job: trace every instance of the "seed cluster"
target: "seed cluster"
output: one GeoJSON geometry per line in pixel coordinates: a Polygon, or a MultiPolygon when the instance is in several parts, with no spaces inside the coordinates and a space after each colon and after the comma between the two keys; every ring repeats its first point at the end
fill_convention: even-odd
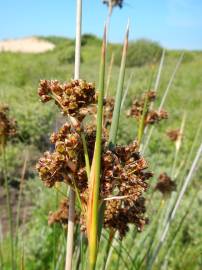
{"type": "Polygon", "coordinates": [[[123,7],[123,0],[103,0],[103,3],[107,5],[108,6],[112,5],[111,6],[113,7],[118,6],[121,8],[123,7]]]}
{"type": "MultiPolygon", "coordinates": [[[[106,140],[103,138],[102,168],[100,193],[101,199],[106,200],[106,208],[104,218],[104,226],[108,228],[119,230],[121,238],[127,232],[129,223],[134,224],[141,230],[146,221],[143,216],[145,211],[144,200],[142,196],[143,192],[147,189],[147,181],[153,174],[144,171],[147,167],[146,161],[141,157],[138,151],[138,144],[135,142],[128,146],[117,146],[111,151],[106,146],[106,140]]],[[[88,195],[88,181],[85,167],[85,163],[82,140],[79,132],[71,129],[71,125],[66,123],[57,133],[53,133],[51,137],[51,142],[55,144],[55,149],[53,153],[47,152],[38,160],[37,169],[42,180],[47,187],[52,187],[57,182],[65,182],[74,188],[74,185],[78,189],[82,203],[86,206],[88,195]]],[[[89,128],[84,131],[86,139],[90,161],[92,161],[95,141],[95,129],[89,128]]],[[[64,211],[59,210],[51,215],[51,220],[58,221],[59,217],[63,216],[64,211]]],[[[85,231],[85,222],[82,217],[80,222],[85,231]]],[[[61,223],[64,224],[64,218],[61,218],[61,223]]]]}
{"type": "Polygon", "coordinates": [[[166,133],[170,140],[174,142],[178,141],[179,139],[182,135],[180,131],[180,129],[177,129],[173,130],[167,131],[167,133],[166,133]]]}
{"type": "MultiPolygon", "coordinates": [[[[56,82],[41,81],[39,94],[44,102],[52,99],[52,96],[57,95],[56,103],[62,108],[63,112],[67,113],[71,115],[71,119],[66,123],[56,132],[51,135],[50,140],[54,147],[54,152],[45,152],[43,157],[40,158],[36,167],[43,182],[47,187],[51,188],[58,182],[63,182],[71,186],[72,188],[77,190],[82,204],[82,209],[81,213],[77,213],[77,222],[80,223],[82,230],[86,231],[86,212],[89,192],[88,187],[88,176],[87,178],[83,141],[83,137],[85,137],[90,164],[92,163],[96,136],[96,127],[92,125],[88,126],[81,123],[80,110],[81,106],[75,106],[73,110],[68,102],[64,103],[68,87],[65,85],[75,85],[85,81],[78,80],[62,86],[56,82]]],[[[136,141],[129,145],[125,146],[115,146],[110,150],[107,141],[107,134],[103,128],[100,185],[100,200],[105,204],[104,221],[104,226],[113,230],[118,230],[122,238],[128,230],[129,223],[137,225],[138,230],[142,230],[143,226],[147,221],[144,216],[145,210],[143,194],[146,190],[148,185],[147,180],[153,175],[146,171],[147,167],[147,163],[138,151],[138,144],[136,141]]],[[[60,221],[63,225],[68,222],[68,201],[62,201],[59,210],[49,216],[49,224],[60,221]]],[[[114,102],[113,99],[107,99],[105,103],[104,118],[108,123],[112,116],[114,102]]],[[[92,84],[85,82],[83,89],[90,89],[89,96],[86,100],[86,103],[82,103],[82,108],[86,108],[94,102],[95,90],[91,88],[92,84]]],[[[74,88],[70,87],[72,96],[77,96],[74,92],[74,88]]],[[[76,98],[76,102],[82,100],[76,98]]],[[[79,85],[79,90],[83,93],[79,85]]]]}
{"type": "Polygon", "coordinates": [[[112,121],[114,106],[115,101],[114,98],[108,97],[107,97],[105,101],[104,108],[104,123],[106,127],[109,125],[111,125],[112,121]]]}
{"type": "Polygon", "coordinates": [[[155,190],[159,190],[164,196],[169,196],[172,192],[176,190],[176,183],[165,173],[163,173],[159,175],[158,182],[156,185],[155,190]]]}
{"type": "Polygon", "coordinates": [[[135,202],[133,205],[128,205],[126,202],[122,203],[121,201],[115,200],[109,203],[107,203],[107,205],[105,213],[105,227],[108,228],[115,230],[118,230],[121,238],[123,238],[126,234],[129,229],[129,224],[135,224],[138,230],[138,231],[142,231],[144,227],[144,225],[148,223],[148,219],[144,217],[144,214],[146,210],[145,205],[145,201],[144,197],[139,197],[135,202]]]}
{"type": "Polygon", "coordinates": [[[166,111],[162,110],[158,111],[160,112],[156,111],[152,111],[148,112],[145,118],[145,125],[151,124],[151,125],[156,123],[164,119],[167,119],[168,117],[168,115],[166,111]]]}
{"type": "MultiPolygon", "coordinates": [[[[77,128],[77,130],[68,123],[65,123],[59,130],[57,133],[52,133],[50,140],[54,144],[55,148],[54,153],[45,152],[43,157],[39,159],[39,161],[36,167],[42,180],[47,187],[53,187],[56,182],[64,182],[72,186],[76,185],[80,192],[87,188],[87,177],[85,169],[85,163],[83,145],[80,131],[77,128]]],[[[92,156],[92,140],[95,141],[95,130],[87,129],[85,132],[87,144],[90,156],[92,156]]]]}
{"type": "Polygon", "coordinates": [[[107,151],[103,155],[103,165],[101,187],[101,192],[103,197],[108,198],[112,197],[112,199],[107,200],[106,204],[105,219],[105,227],[119,230],[120,236],[123,237],[128,230],[129,223],[137,225],[138,230],[142,230],[146,221],[144,217],[145,208],[144,203],[144,199],[142,196],[143,192],[146,191],[148,185],[146,181],[152,176],[152,173],[146,172],[147,166],[146,162],[140,155],[138,151],[138,146],[137,142],[135,142],[128,146],[118,146],[112,151],[107,151]]]}
{"type": "Polygon", "coordinates": [[[93,83],[88,83],[83,80],[73,80],[68,83],[61,84],[58,80],[41,80],[39,86],[38,93],[40,97],[42,102],[47,102],[53,99],[65,115],[66,114],[70,115],[79,119],[83,119],[86,115],[88,111],[87,107],[92,104],[96,103],[96,98],[95,87],[93,83]]]}
{"type": "Polygon", "coordinates": [[[143,114],[143,112],[145,116],[145,121],[144,119],[145,125],[152,125],[159,122],[160,121],[168,118],[168,115],[166,111],[162,110],[152,110],[151,107],[151,103],[155,101],[156,97],[156,95],[155,91],[148,91],[147,93],[143,95],[140,99],[135,99],[132,104],[132,106],[128,113],[128,117],[129,116],[135,117],[138,121],[142,116],[143,114]],[[146,111],[144,112],[144,111],[145,103],[146,105],[146,111]]]}
{"type": "Polygon", "coordinates": [[[60,202],[60,204],[59,209],[55,212],[51,213],[53,212],[49,213],[48,222],[48,224],[51,225],[55,223],[60,223],[65,226],[67,225],[68,221],[68,215],[69,207],[67,199],[65,199],[60,202]]]}
{"type": "Polygon", "coordinates": [[[5,105],[0,105],[0,143],[3,147],[5,145],[8,138],[14,136],[16,133],[16,121],[12,119],[10,119],[8,113],[9,115],[9,107],[5,105]]]}

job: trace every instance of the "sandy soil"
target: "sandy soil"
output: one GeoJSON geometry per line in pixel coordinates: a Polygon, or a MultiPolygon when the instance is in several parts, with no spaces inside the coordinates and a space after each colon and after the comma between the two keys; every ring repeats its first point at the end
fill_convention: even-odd
{"type": "Polygon", "coordinates": [[[47,41],[33,37],[26,37],[28,38],[14,39],[0,41],[0,52],[5,51],[15,52],[30,53],[40,53],[45,52],[49,50],[53,50],[55,46],[55,45],[47,41]]]}

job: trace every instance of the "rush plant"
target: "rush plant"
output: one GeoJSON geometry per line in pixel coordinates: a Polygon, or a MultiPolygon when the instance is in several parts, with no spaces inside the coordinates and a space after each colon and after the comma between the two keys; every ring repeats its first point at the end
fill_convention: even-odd
{"type": "Polygon", "coordinates": [[[9,108],[7,105],[1,104],[0,107],[0,152],[3,162],[4,167],[3,168],[4,184],[6,193],[7,209],[7,214],[9,222],[9,230],[10,250],[10,266],[12,270],[16,269],[15,268],[15,264],[14,243],[14,233],[13,218],[11,201],[9,184],[7,172],[7,166],[6,151],[7,141],[16,134],[16,122],[15,120],[10,118],[9,115],[9,108]]]}
{"type": "MultiPolygon", "coordinates": [[[[147,91],[133,101],[132,106],[129,111],[128,116],[137,120],[137,133],[134,141],[126,145],[118,145],[117,140],[120,120],[123,111],[124,89],[129,30],[128,24],[123,46],[120,69],[115,98],[105,95],[105,76],[107,47],[107,26],[105,26],[102,45],[98,87],[91,81],[87,81],[80,76],[81,21],[82,0],[77,0],[77,23],[75,55],[75,74],[74,79],[67,82],[60,82],[56,80],[41,80],[39,86],[38,93],[42,102],[47,103],[52,101],[56,104],[63,116],[63,124],[57,131],[52,133],[50,140],[53,150],[44,153],[37,163],[37,169],[40,177],[45,186],[49,188],[55,188],[60,184],[64,185],[69,192],[59,204],[59,209],[49,215],[49,224],[60,223],[67,229],[66,262],[65,270],[74,268],[72,261],[74,257],[75,269],[84,269],[87,264],[87,269],[94,270],[98,264],[98,258],[101,251],[102,239],[106,237],[106,252],[104,256],[104,263],[101,269],[107,269],[114,251],[118,258],[117,269],[122,261],[127,269],[141,269],[143,264],[147,269],[151,269],[156,259],[186,189],[200,156],[200,148],[190,172],[183,183],[182,190],[177,193],[176,200],[171,200],[172,210],[164,208],[165,201],[171,197],[171,193],[176,192],[176,183],[172,180],[176,166],[176,158],[173,164],[173,171],[171,177],[164,172],[160,174],[155,190],[159,190],[163,195],[155,218],[144,238],[141,241],[136,253],[133,258],[124,246],[124,242],[132,225],[137,228],[135,236],[149,223],[146,214],[146,192],[148,188],[148,180],[153,176],[145,159],[142,155],[146,149],[153,131],[153,126],[163,120],[168,118],[168,114],[162,108],[178,67],[182,60],[181,55],[158,109],[153,109],[165,55],[165,51],[163,51],[155,85],[155,92],[149,86],[147,91]],[[141,253],[141,247],[147,242],[146,252],[141,253]],[[129,257],[130,263],[126,262],[123,254],[129,257]],[[163,229],[159,224],[159,220],[164,220],[163,229]],[[147,135],[148,126],[152,127],[147,135]],[[168,217],[163,212],[168,212],[168,217]]],[[[169,138],[177,137],[176,142],[182,137],[176,133],[169,133],[169,138]]],[[[149,199],[152,206],[154,190],[149,199]]],[[[134,238],[130,244],[134,245],[134,238]]],[[[178,142],[177,155],[179,150],[178,142]]]]}
{"type": "MultiPolygon", "coordinates": [[[[128,42],[129,26],[127,26],[125,41],[124,41],[122,58],[116,96],[114,103],[114,108],[109,137],[108,131],[103,124],[103,115],[105,115],[104,97],[105,81],[106,41],[106,28],[105,28],[101,53],[100,75],[98,91],[97,92],[94,84],[78,78],[78,72],[75,79],[69,82],[61,83],[58,81],[41,80],[38,92],[42,102],[46,103],[53,100],[63,115],[66,122],[57,132],[52,134],[50,139],[54,147],[54,152],[46,152],[36,165],[41,179],[46,186],[50,188],[55,186],[58,182],[62,182],[69,186],[70,190],[69,200],[63,201],[60,206],[60,210],[53,214],[49,217],[50,223],[59,222],[65,225],[68,221],[68,233],[73,240],[73,215],[74,201],[73,196],[76,196],[78,207],[76,210],[76,221],[81,227],[88,240],[88,261],[89,269],[95,269],[97,256],[99,247],[99,239],[102,228],[108,228],[112,234],[118,231],[120,239],[125,236],[129,228],[129,224],[133,224],[137,226],[138,230],[142,230],[147,220],[144,216],[145,209],[143,193],[147,190],[147,181],[153,174],[145,170],[148,166],[144,158],[139,153],[139,142],[135,140],[132,144],[124,146],[118,146],[116,142],[123,95],[123,89],[128,42]],[[93,120],[88,121],[87,117],[93,120]]],[[[66,262],[71,260],[72,254],[69,250],[73,248],[73,241],[68,238],[67,245],[67,257],[66,262]]],[[[71,269],[71,263],[66,263],[66,269],[71,269]]],[[[76,52],[80,48],[77,43],[76,52]]],[[[78,65],[76,56],[76,62],[75,66],[78,65]]]]}

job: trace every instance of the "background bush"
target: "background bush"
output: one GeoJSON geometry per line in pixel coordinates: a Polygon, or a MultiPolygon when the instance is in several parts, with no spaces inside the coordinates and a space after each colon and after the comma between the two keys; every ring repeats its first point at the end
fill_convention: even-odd
{"type": "MultiPolygon", "coordinates": [[[[160,59],[162,51],[162,47],[156,42],[151,41],[144,39],[142,39],[137,41],[129,43],[128,54],[126,66],[129,67],[133,67],[135,66],[140,67],[146,64],[150,64],[155,63],[160,59]]],[[[121,59],[121,48],[119,48],[116,53],[115,56],[115,63],[116,65],[120,65],[121,59]]]]}
{"type": "Polygon", "coordinates": [[[84,34],[83,36],[82,34],[81,45],[81,46],[92,45],[98,45],[98,46],[102,43],[101,39],[100,39],[94,35],[90,34],[84,34]]]}

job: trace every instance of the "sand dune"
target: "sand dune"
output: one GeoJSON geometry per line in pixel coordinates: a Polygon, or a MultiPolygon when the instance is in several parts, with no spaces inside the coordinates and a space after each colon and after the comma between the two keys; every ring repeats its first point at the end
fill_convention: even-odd
{"type": "Polygon", "coordinates": [[[32,53],[40,53],[55,49],[53,48],[56,46],[50,42],[34,37],[26,37],[28,38],[14,39],[0,41],[0,52],[5,51],[13,52],[32,53]]]}

